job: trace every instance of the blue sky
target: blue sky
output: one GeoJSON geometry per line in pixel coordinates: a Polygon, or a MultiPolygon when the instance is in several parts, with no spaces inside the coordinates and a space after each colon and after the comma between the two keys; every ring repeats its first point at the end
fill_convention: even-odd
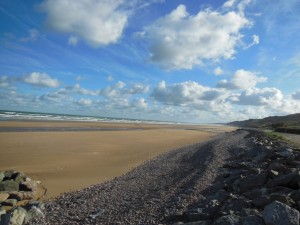
{"type": "Polygon", "coordinates": [[[283,1],[261,0],[230,0],[226,1],[172,0],[72,0],[0,0],[0,109],[89,115],[204,123],[223,122],[276,115],[283,115],[300,112],[300,2],[296,0],[283,1]]]}

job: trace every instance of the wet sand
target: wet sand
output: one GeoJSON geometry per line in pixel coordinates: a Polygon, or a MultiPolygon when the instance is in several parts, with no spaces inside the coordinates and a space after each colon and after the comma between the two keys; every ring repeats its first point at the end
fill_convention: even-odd
{"type": "Polygon", "coordinates": [[[194,126],[172,125],[132,124],[95,123],[83,122],[52,122],[46,121],[42,122],[30,121],[0,121],[1,130],[0,135],[0,171],[10,169],[19,170],[24,172],[35,179],[41,180],[44,185],[48,190],[46,198],[54,197],[66,191],[76,190],[101,182],[108,180],[127,172],[134,167],[145,161],[171,149],[190,144],[207,140],[220,132],[232,130],[235,128],[215,126],[194,126]],[[32,130],[15,130],[20,128],[29,128],[32,130]],[[42,130],[35,130],[35,128],[50,128],[42,130]],[[69,131],[75,128],[75,131],[69,131]]]}

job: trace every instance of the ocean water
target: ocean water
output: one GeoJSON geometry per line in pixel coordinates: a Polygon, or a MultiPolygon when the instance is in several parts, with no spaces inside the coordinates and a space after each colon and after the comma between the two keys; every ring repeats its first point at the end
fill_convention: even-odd
{"type": "Polygon", "coordinates": [[[145,120],[118,118],[103,117],[91,116],[74,115],[62,114],[40,113],[35,112],[13,111],[0,110],[0,121],[15,120],[24,120],[57,121],[72,121],[93,122],[105,122],[126,123],[138,123],[159,124],[181,124],[183,123],[179,123],[166,121],[145,120]]]}

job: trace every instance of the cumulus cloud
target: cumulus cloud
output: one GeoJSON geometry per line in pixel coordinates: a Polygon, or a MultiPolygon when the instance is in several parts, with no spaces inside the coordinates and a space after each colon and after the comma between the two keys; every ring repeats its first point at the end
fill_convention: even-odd
{"type": "Polygon", "coordinates": [[[81,87],[80,84],[74,84],[76,85],[68,86],[67,86],[58,90],[57,93],[63,95],[79,94],[84,95],[97,95],[97,92],[95,91],[89,90],[81,87]]]}
{"type": "Polygon", "coordinates": [[[300,90],[292,94],[292,98],[296,100],[299,100],[300,102],[300,90]]]}
{"type": "Polygon", "coordinates": [[[55,88],[59,86],[60,84],[60,83],[57,79],[51,78],[48,74],[44,73],[36,72],[32,72],[32,73],[27,75],[22,78],[23,82],[33,85],[43,87],[48,87],[55,88]]]}
{"type": "Polygon", "coordinates": [[[72,99],[72,98],[64,94],[57,92],[48,92],[50,93],[46,93],[40,96],[37,96],[35,99],[36,102],[44,102],[48,103],[46,102],[58,103],[65,102],[71,99],[72,99]]]}
{"type": "Polygon", "coordinates": [[[143,98],[140,98],[138,99],[134,101],[133,100],[132,106],[137,108],[138,109],[143,109],[143,110],[147,109],[148,105],[147,101],[143,98]]]}
{"type": "Polygon", "coordinates": [[[169,14],[159,19],[152,24],[144,28],[143,32],[139,33],[141,37],[149,41],[150,45],[151,61],[169,70],[180,69],[190,69],[194,66],[203,64],[208,60],[215,61],[221,59],[232,59],[242,38],[241,29],[251,26],[251,22],[245,17],[243,13],[232,11],[223,13],[207,9],[199,12],[195,15],[190,15],[187,11],[185,5],[180,5],[169,14]]]}
{"type": "Polygon", "coordinates": [[[78,0],[74,1],[64,0],[46,0],[40,5],[40,9],[47,13],[47,25],[51,28],[57,31],[70,34],[74,37],[72,42],[74,43],[75,37],[79,37],[86,41],[89,44],[94,47],[104,46],[109,44],[116,43],[121,38],[123,31],[127,24],[128,18],[130,14],[123,6],[125,0],[117,0],[113,1],[109,0],[78,0]]]}
{"type": "Polygon", "coordinates": [[[222,69],[219,67],[218,67],[214,69],[213,73],[217,76],[222,75],[224,73],[222,69]]]}
{"type": "Polygon", "coordinates": [[[253,72],[241,69],[236,71],[233,77],[230,81],[226,80],[223,80],[219,81],[217,87],[222,88],[228,89],[230,90],[247,89],[255,87],[257,83],[268,81],[266,77],[260,77],[258,76],[253,72]]]}
{"type": "Polygon", "coordinates": [[[282,104],[283,96],[282,92],[278,89],[274,88],[264,88],[260,89],[256,88],[252,88],[243,92],[238,96],[237,96],[233,102],[237,104],[243,105],[264,106],[268,106],[272,108],[276,108],[281,106],[282,104]]]}
{"type": "Polygon", "coordinates": [[[0,88],[11,88],[12,79],[10,77],[6,76],[1,76],[0,79],[0,88]]]}
{"type": "Polygon", "coordinates": [[[155,101],[161,102],[167,104],[178,106],[187,105],[201,101],[209,101],[213,100],[217,98],[221,95],[220,91],[215,89],[203,86],[195,82],[190,81],[186,82],[173,84],[168,86],[165,81],[160,81],[151,94],[155,101]]]}
{"type": "Polygon", "coordinates": [[[139,94],[145,94],[149,92],[149,86],[144,84],[136,83],[133,84],[127,87],[126,88],[127,84],[121,81],[118,82],[101,90],[99,90],[98,94],[110,99],[113,98],[121,98],[139,94]]]}
{"type": "Polygon", "coordinates": [[[90,99],[84,99],[82,98],[80,99],[76,101],[75,101],[78,105],[83,106],[91,106],[92,104],[92,100],[90,99]]]}
{"type": "Polygon", "coordinates": [[[236,1],[237,0],[230,0],[226,1],[223,5],[223,7],[228,8],[233,7],[233,6],[236,1]]]}

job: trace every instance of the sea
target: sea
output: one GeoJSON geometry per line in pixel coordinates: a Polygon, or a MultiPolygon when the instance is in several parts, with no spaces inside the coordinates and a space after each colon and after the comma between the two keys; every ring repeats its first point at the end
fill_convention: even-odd
{"type": "Polygon", "coordinates": [[[50,113],[32,112],[18,111],[14,111],[0,110],[0,121],[22,120],[45,121],[70,121],[93,122],[101,122],[124,123],[135,123],[158,124],[183,124],[183,123],[167,121],[144,120],[135,119],[121,118],[106,117],[94,116],[75,115],[63,114],[50,113]]]}

